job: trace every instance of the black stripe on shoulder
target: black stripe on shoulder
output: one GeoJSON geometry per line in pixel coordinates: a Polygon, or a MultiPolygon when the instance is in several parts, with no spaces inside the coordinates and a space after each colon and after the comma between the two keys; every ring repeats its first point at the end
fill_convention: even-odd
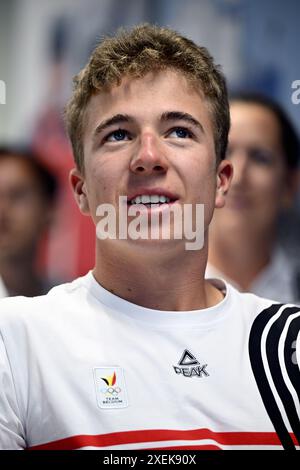
{"type": "Polygon", "coordinates": [[[260,394],[266,410],[284,449],[295,449],[293,441],[286,427],[275,399],[266,374],[261,353],[261,345],[262,335],[266,326],[269,321],[279,310],[284,304],[272,304],[271,306],[263,310],[255,319],[250,332],[249,341],[249,355],[252,369],[260,394]]]}
{"type": "Polygon", "coordinates": [[[288,375],[291,382],[297,393],[299,401],[300,403],[300,364],[297,364],[296,351],[296,343],[300,328],[300,316],[292,320],[286,336],[284,347],[284,355],[285,363],[288,375]]]}
{"type": "MultiPolygon", "coordinates": [[[[300,425],[299,418],[292,394],[286,384],[282,371],[279,359],[279,342],[286,323],[290,316],[296,313],[300,314],[299,307],[286,307],[281,313],[278,319],[271,326],[266,339],[266,351],[268,363],[273,381],[284,408],[292,429],[300,445],[300,425]]],[[[297,387],[300,388],[300,382],[297,387]]]]}

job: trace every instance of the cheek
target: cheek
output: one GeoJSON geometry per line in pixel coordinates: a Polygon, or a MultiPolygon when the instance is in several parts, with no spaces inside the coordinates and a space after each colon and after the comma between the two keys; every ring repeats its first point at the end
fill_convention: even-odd
{"type": "Polygon", "coordinates": [[[173,161],[175,167],[177,162],[177,168],[178,172],[187,185],[187,187],[196,188],[199,192],[203,194],[203,187],[207,188],[216,184],[216,164],[215,155],[212,149],[203,145],[186,155],[183,162],[181,154],[176,163],[173,158],[173,161]]]}
{"type": "Polygon", "coordinates": [[[38,219],[37,218],[35,207],[34,207],[30,204],[22,204],[22,205],[13,209],[11,213],[11,220],[13,220],[14,224],[20,229],[29,230],[27,229],[35,225],[35,223],[38,219]]]}
{"type": "Polygon", "coordinates": [[[39,220],[33,215],[32,211],[28,211],[25,216],[22,214],[14,218],[13,229],[11,233],[15,238],[15,240],[19,240],[20,243],[25,245],[31,241],[32,241],[39,237],[40,231],[40,227],[39,220]]]}
{"type": "Polygon", "coordinates": [[[277,174],[272,173],[267,176],[263,177],[257,179],[256,184],[256,190],[253,197],[257,224],[260,220],[263,225],[267,225],[268,221],[272,224],[277,217],[282,204],[283,189],[283,185],[282,178],[277,174]]]}
{"type": "Polygon", "coordinates": [[[38,206],[34,207],[30,207],[32,208],[26,212],[26,220],[21,220],[21,222],[24,228],[26,228],[28,233],[39,233],[45,225],[45,219],[47,215],[46,213],[46,209],[38,206]]]}
{"type": "Polygon", "coordinates": [[[208,203],[215,204],[213,199],[215,192],[217,182],[216,177],[216,171],[214,166],[200,165],[190,166],[190,179],[187,181],[188,187],[193,188],[194,193],[197,194],[200,199],[208,203]]]}
{"type": "Polygon", "coordinates": [[[116,193],[116,189],[120,183],[120,179],[122,174],[118,169],[118,165],[114,165],[113,162],[105,162],[102,164],[97,164],[92,168],[87,176],[86,181],[87,193],[89,201],[91,208],[95,209],[101,203],[112,202],[113,198],[116,193]]]}
{"type": "Polygon", "coordinates": [[[188,193],[188,199],[195,203],[204,205],[204,210],[205,226],[207,227],[213,215],[215,204],[216,182],[216,174],[215,167],[210,165],[205,164],[201,164],[198,163],[194,165],[191,164],[189,170],[189,178],[187,178],[185,183],[188,193]]]}
{"type": "Polygon", "coordinates": [[[280,200],[283,190],[283,180],[282,176],[278,173],[268,173],[258,172],[254,176],[253,182],[254,194],[256,198],[260,200],[262,204],[272,202],[274,205],[274,202],[280,200]]]}

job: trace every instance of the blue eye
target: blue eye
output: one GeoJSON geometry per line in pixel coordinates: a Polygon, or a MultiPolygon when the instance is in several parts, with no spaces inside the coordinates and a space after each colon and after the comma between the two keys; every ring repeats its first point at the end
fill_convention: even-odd
{"type": "Polygon", "coordinates": [[[175,134],[175,137],[182,139],[188,138],[191,137],[192,133],[188,130],[184,128],[180,127],[177,127],[170,131],[169,136],[173,137],[172,136],[172,134],[175,134]]]}
{"type": "Polygon", "coordinates": [[[114,131],[107,136],[106,140],[110,142],[118,141],[122,141],[125,140],[126,137],[128,137],[128,132],[122,129],[117,129],[119,130],[114,131]]]}

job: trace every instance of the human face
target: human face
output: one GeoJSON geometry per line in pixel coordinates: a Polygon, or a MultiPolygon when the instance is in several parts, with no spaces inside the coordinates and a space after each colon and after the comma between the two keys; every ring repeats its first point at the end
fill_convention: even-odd
{"type": "Polygon", "coordinates": [[[255,232],[263,234],[274,231],[275,225],[287,191],[287,171],[280,139],[280,127],[275,115],[262,105],[239,102],[233,102],[230,109],[231,117],[231,129],[229,135],[229,140],[227,158],[232,162],[234,170],[231,187],[228,193],[224,210],[215,215],[222,220],[222,228],[230,227],[234,228],[242,227],[251,233],[255,232]]]}
{"type": "Polygon", "coordinates": [[[96,224],[96,210],[99,204],[109,203],[117,208],[120,196],[127,196],[129,200],[134,196],[150,193],[165,194],[171,199],[173,204],[205,204],[205,227],[209,224],[215,204],[219,206],[223,204],[222,188],[226,191],[231,165],[223,161],[216,172],[216,162],[212,121],[208,105],[200,93],[193,88],[182,74],[169,70],[163,72],[151,73],[142,78],[124,78],[119,86],[115,86],[109,91],[100,93],[92,97],[87,107],[85,129],[83,138],[84,158],[84,175],[80,174],[78,170],[72,170],[71,179],[77,201],[83,213],[90,213],[96,224]],[[216,189],[217,184],[220,187],[216,198],[216,189]]]}
{"type": "Polygon", "coordinates": [[[35,177],[25,162],[18,158],[8,157],[0,160],[0,259],[18,258],[28,255],[37,243],[45,226],[48,222],[49,214],[49,208],[45,202],[35,177]]]}

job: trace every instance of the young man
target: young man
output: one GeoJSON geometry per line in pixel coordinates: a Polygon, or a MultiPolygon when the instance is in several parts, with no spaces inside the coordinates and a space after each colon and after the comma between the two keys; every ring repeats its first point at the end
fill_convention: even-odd
{"type": "Polygon", "coordinates": [[[223,277],[243,291],[250,291],[258,295],[284,302],[300,302],[300,291],[296,263],[288,257],[278,242],[278,229],[280,217],[283,210],[292,204],[297,190],[298,179],[299,143],[296,132],[281,108],[271,100],[254,94],[241,94],[233,98],[230,104],[231,120],[227,156],[234,168],[234,174],[224,210],[216,211],[210,228],[209,263],[206,273],[206,277],[223,277]]]}
{"type": "MultiPolygon", "coordinates": [[[[207,258],[208,227],[215,207],[223,207],[233,168],[224,158],[229,124],[229,116],[225,80],[207,51],[171,30],[144,25],[104,41],[96,48],[88,64],[75,80],[75,89],[65,115],[77,165],[70,177],[75,196],[81,211],[94,219],[98,235],[94,271],[71,283],[54,288],[47,296],[31,299],[20,298],[2,301],[0,319],[1,342],[0,440],[2,448],[25,449],[154,449],[191,448],[195,449],[294,448],[299,444],[299,358],[296,354],[296,342],[299,325],[299,311],[295,306],[275,304],[250,294],[242,294],[220,281],[205,281],[204,276],[207,258]],[[204,242],[202,250],[187,249],[187,237],[162,237],[165,221],[162,214],[189,207],[204,205],[204,242]],[[123,236],[124,223],[134,222],[131,209],[136,203],[148,222],[159,213],[159,237],[123,236]],[[122,235],[105,237],[99,228],[99,215],[104,205],[115,210],[122,235]]],[[[174,216],[170,221],[171,228],[177,229],[174,216]]],[[[193,226],[198,222],[192,213],[193,226]]],[[[153,233],[146,227],[143,234],[153,233]]]]}

